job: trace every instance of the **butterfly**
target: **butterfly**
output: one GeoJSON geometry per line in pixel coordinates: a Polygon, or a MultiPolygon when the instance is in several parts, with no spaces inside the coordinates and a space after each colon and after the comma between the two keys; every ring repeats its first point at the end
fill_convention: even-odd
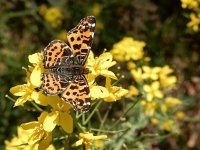
{"type": "Polygon", "coordinates": [[[42,90],[44,94],[52,96],[57,94],[63,100],[68,103],[72,105],[75,111],[81,112],[85,112],[89,111],[91,103],[90,90],[86,79],[84,75],[89,73],[89,69],[84,67],[90,51],[93,41],[95,26],[96,22],[94,16],[89,16],[82,19],[77,26],[69,31],[67,34],[68,45],[64,41],[58,40],[54,40],[48,44],[48,46],[42,51],[43,55],[43,65],[45,70],[48,70],[42,74],[40,90],[42,90]]]}

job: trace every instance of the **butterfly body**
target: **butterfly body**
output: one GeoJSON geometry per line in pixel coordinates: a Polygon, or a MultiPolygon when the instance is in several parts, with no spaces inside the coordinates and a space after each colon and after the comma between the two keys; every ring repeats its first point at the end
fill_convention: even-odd
{"type": "Polygon", "coordinates": [[[42,83],[40,87],[44,94],[53,96],[54,95],[58,95],[66,102],[71,104],[76,111],[81,112],[86,112],[90,109],[91,101],[89,87],[86,79],[84,75],[89,73],[89,69],[84,67],[86,61],[90,51],[92,44],[94,34],[95,22],[95,18],[92,16],[88,16],[80,21],[80,22],[75,28],[68,32],[67,37],[69,45],[64,42],[60,40],[55,40],[49,43],[49,45],[44,49],[43,54],[43,64],[46,71],[42,75],[41,79],[42,83]]]}

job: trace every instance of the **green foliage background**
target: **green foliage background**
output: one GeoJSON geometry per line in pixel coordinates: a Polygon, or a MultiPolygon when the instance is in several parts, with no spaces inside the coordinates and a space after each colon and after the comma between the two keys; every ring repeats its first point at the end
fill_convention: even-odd
{"type": "MultiPolygon", "coordinates": [[[[49,0],[36,0],[32,1],[20,0],[10,0],[12,1],[0,0],[0,11],[0,90],[0,145],[3,145],[5,139],[10,139],[16,131],[16,126],[28,120],[32,120],[36,116],[26,115],[26,111],[21,108],[13,108],[13,102],[4,97],[9,93],[9,88],[15,85],[22,83],[25,73],[21,69],[22,66],[27,66],[28,62],[27,55],[40,51],[52,40],[57,38],[59,32],[63,30],[68,31],[77,24],[79,20],[88,15],[94,15],[97,20],[97,25],[93,50],[96,55],[102,53],[104,48],[110,50],[113,44],[119,41],[125,36],[131,36],[138,40],[147,42],[148,55],[151,56],[153,65],[160,65],[169,64],[173,67],[178,78],[178,86],[176,90],[179,96],[184,100],[190,102],[185,111],[187,115],[193,117],[198,116],[200,111],[199,94],[200,88],[199,86],[200,80],[199,76],[200,72],[199,58],[200,36],[199,32],[195,33],[186,27],[188,21],[184,16],[180,1],[176,0],[162,0],[158,1],[154,0],[84,0],[61,0],[57,1],[49,0]],[[39,13],[39,8],[43,3],[49,7],[53,6],[59,8],[63,16],[62,24],[54,29],[39,13]]],[[[193,134],[200,130],[199,123],[199,119],[195,120],[186,120],[183,123],[183,132],[179,137],[173,138],[169,138],[161,142],[159,140],[152,148],[158,148],[163,149],[167,145],[173,149],[175,144],[175,149],[190,149],[187,144],[193,134]]],[[[200,148],[199,142],[192,149],[196,149],[200,148]]],[[[200,139],[198,133],[198,141],[200,139]]]]}

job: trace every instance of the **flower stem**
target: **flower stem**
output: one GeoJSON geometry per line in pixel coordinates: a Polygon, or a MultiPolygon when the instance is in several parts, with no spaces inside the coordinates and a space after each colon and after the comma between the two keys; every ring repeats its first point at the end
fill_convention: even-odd
{"type": "Polygon", "coordinates": [[[139,98],[137,99],[136,99],[134,103],[129,107],[119,119],[109,128],[109,130],[116,126],[122,119],[123,118],[125,117],[130,110],[134,107],[135,107],[135,105],[139,102],[140,98],[139,98]]]}
{"type": "Polygon", "coordinates": [[[41,108],[35,103],[31,101],[31,103],[35,108],[37,111],[41,112],[45,111],[41,108]]]}
{"type": "Polygon", "coordinates": [[[100,99],[97,104],[93,110],[89,115],[87,119],[83,122],[83,125],[86,125],[91,118],[97,110],[97,109],[100,105],[102,102],[100,99]]]}

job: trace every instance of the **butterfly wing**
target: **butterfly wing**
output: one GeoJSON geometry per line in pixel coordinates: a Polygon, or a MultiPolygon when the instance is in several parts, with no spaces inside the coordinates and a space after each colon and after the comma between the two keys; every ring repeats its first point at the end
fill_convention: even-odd
{"type": "Polygon", "coordinates": [[[67,39],[71,48],[75,54],[75,55],[78,59],[80,64],[84,66],[84,65],[86,61],[88,56],[92,45],[94,33],[96,21],[94,17],[92,16],[88,16],[80,21],[80,22],[76,27],[69,31],[67,35],[67,39]]]}
{"type": "Polygon", "coordinates": [[[61,62],[67,61],[65,60],[73,56],[73,53],[69,46],[64,42],[60,40],[53,40],[53,41],[49,43],[47,47],[44,49],[43,54],[43,64],[45,69],[51,68],[57,66],[61,65],[63,63],[61,62]]]}
{"type": "Polygon", "coordinates": [[[44,94],[49,95],[56,95],[60,93],[65,90],[68,85],[70,84],[70,80],[69,77],[64,76],[54,73],[43,73],[42,76],[42,80],[41,80],[42,82],[40,87],[38,88],[42,90],[44,94]]]}
{"type": "Polygon", "coordinates": [[[66,90],[60,95],[61,99],[62,99],[66,102],[70,103],[73,107],[75,111],[81,112],[85,112],[89,111],[91,102],[89,87],[86,79],[84,75],[78,75],[75,80],[71,83],[70,84],[66,90]]]}

